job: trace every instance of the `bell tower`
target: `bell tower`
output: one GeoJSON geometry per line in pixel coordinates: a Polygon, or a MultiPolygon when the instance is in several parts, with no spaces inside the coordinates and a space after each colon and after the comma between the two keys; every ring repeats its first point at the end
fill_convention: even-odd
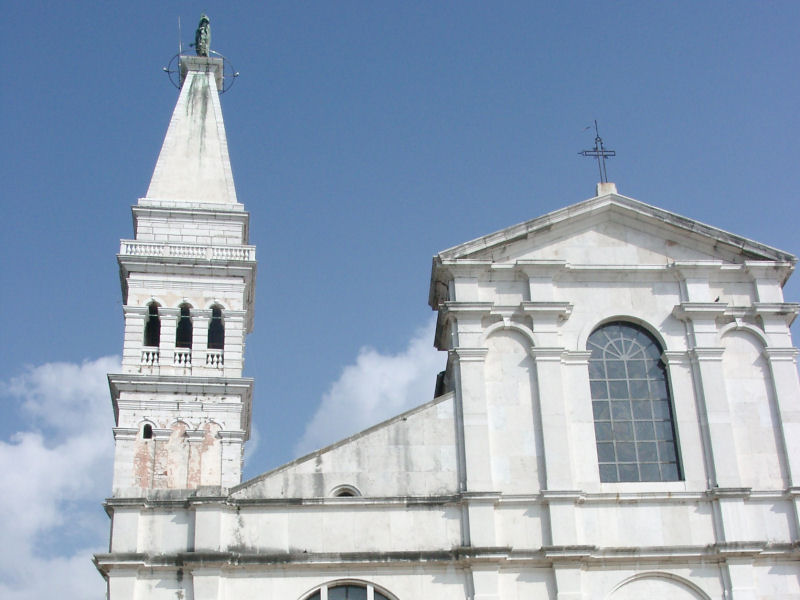
{"type": "Polygon", "coordinates": [[[240,483],[244,443],[249,437],[253,380],[242,377],[245,337],[252,329],[256,269],[255,248],[249,244],[249,216],[236,197],[219,97],[223,80],[223,58],[203,56],[180,56],[180,93],[145,197],[133,206],[134,239],[122,240],[118,256],[125,323],[121,372],[108,375],[116,423],[113,497],[143,497],[158,489],[186,490],[209,486],[230,487],[240,483]]]}

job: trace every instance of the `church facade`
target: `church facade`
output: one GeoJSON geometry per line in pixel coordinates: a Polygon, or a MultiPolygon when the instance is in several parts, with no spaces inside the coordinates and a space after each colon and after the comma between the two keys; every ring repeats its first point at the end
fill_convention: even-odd
{"type": "Polygon", "coordinates": [[[183,86],[147,193],[133,208],[135,237],[122,242],[119,256],[125,323],[122,372],[108,375],[116,421],[114,482],[105,507],[111,519],[110,551],[94,556],[112,600],[413,600],[589,600],[674,599],[781,600],[800,597],[800,382],[789,328],[800,307],[784,300],[782,288],[798,260],[793,255],[620,195],[613,184],[598,184],[595,197],[441,252],[433,258],[429,304],[438,314],[434,345],[449,357],[433,398],[420,398],[417,408],[248,481],[241,482],[243,447],[249,434],[253,381],[242,376],[245,335],[252,329],[256,262],[248,237],[248,215],[235,196],[218,94],[222,69],[219,58],[182,57],[183,86]]]}

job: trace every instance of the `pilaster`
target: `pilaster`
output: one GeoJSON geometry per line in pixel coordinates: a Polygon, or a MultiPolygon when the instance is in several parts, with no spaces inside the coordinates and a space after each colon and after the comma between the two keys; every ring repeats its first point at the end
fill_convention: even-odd
{"type": "Polygon", "coordinates": [[[566,261],[560,260],[518,260],[514,265],[527,276],[529,287],[529,297],[532,302],[548,302],[554,300],[554,286],[553,281],[555,276],[566,268],[566,261]]]}
{"type": "Polygon", "coordinates": [[[559,563],[553,566],[557,593],[557,600],[580,600],[583,598],[582,589],[582,569],[580,563],[559,563]]]}
{"type": "Polygon", "coordinates": [[[711,485],[723,488],[737,488],[741,486],[741,481],[731,415],[727,396],[722,364],[723,348],[716,347],[712,348],[694,348],[690,353],[698,371],[700,393],[704,401],[704,413],[701,417],[702,421],[707,424],[709,447],[711,451],[711,485]]]}
{"type": "Polygon", "coordinates": [[[138,369],[142,361],[141,353],[143,345],[145,321],[148,313],[148,308],[145,306],[127,306],[123,306],[124,324],[124,334],[122,364],[126,370],[134,371],[138,369]]]}
{"type": "Polygon", "coordinates": [[[500,600],[500,588],[499,575],[497,568],[494,564],[483,564],[477,563],[470,566],[474,593],[473,600],[500,600]]]}
{"type": "Polygon", "coordinates": [[[136,600],[136,586],[138,579],[138,570],[134,568],[112,568],[108,575],[108,597],[114,600],[136,600]]]}
{"type": "Polygon", "coordinates": [[[683,477],[690,489],[704,489],[709,487],[714,469],[707,420],[702,400],[696,391],[692,357],[688,351],[665,351],[661,357],[668,369],[673,407],[673,414],[680,456],[680,461],[683,477]]]}
{"type": "Polygon", "coordinates": [[[752,559],[746,558],[727,558],[725,562],[726,567],[730,584],[730,600],[755,600],[758,598],[753,570],[752,559]]]}
{"type": "Polygon", "coordinates": [[[221,445],[221,485],[224,487],[232,487],[239,484],[240,482],[243,465],[243,446],[246,439],[246,433],[243,431],[220,431],[218,435],[221,445]]]}
{"type": "Polygon", "coordinates": [[[205,369],[207,361],[206,353],[207,353],[208,328],[212,311],[203,309],[192,309],[191,312],[193,328],[192,331],[192,364],[193,370],[205,369]]]}
{"type": "Polygon", "coordinates": [[[543,444],[545,452],[546,486],[547,490],[570,490],[574,488],[574,479],[572,465],[571,442],[567,407],[564,395],[564,386],[562,376],[562,356],[565,348],[551,347],[537,347],[529,349],[536,365],[539,401],[541,413],[543,444]]]}
{"type": "Polygon", "coordinates": [[[463,423],[466,490],[472,492],[490,491],[494,488],[491,463],[491,448],[484,376],[485,360],[488,349],[483,347],[473,348],[460,347],[453,349],[456,360],[454,366],[458,374],[458,386],[457,401],[460,401],[463,423]]]}
{"type": "Polygon", "coordinates": [[[701,429],[705,429],[707,439],[706,448],[710,449],[709,470],[709,487],[738,488],[741,484],[735,441],[722,363],[724,348],[719,346],[719,335],[716,319],[725,313],[726,306],[717,303],[684,302],[673,309],[674,316],[687,322],[690,334],[692,348],[689,353],[694,366],[697,395],[701,400],[700,415],[701,429]]]}
{"type": "Polygon", "coordinates": [[[222,596],[222,573],[221,569],[215,568],[196,568],[191,571],[194,600],[219,600],[222,596]]]}
{"type": "Polygon", "coordinates": [[[161,322],[160,335],[160,362],[162,366],[166,366],[171,370],[175,364],[175,347],[177,324],[179,313],[179,309],[175,308],[163,308],[159,310],[161,322]]]}
{"type": "Polygon", "coordinates": [[[800,387],[796,359],[799,351],[795,348],[764,348],[764,354],[770,367],[774,389],[774,395],[778,411],[781,436],[785,455],[787,472],[790,486],[797,486],[800,482],[800,387]]]}

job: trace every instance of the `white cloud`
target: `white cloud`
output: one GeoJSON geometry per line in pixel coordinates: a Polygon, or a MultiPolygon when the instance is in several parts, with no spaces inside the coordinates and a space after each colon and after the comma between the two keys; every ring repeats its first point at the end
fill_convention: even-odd
{"type": "Polygon", "coordinates": [[[382,354],[370,347],[362,347],[354,363],[345,367],[339,379],[333,383],[324,395],[316,412],[308,424],[302,437],[294,448],[297,455],[306,453],[364,429],[411,408],[432,399],[437,373],[444,368],[446,360],[444,353],[436,351],[432,345],[435,319],[431,319],[426,325],[415,332],[404,351],[391,355],[382,354]]]}
{"type": "Polygon", "coordinates": [[[24,423],[6,440],[0,441],[0,470],[4,475],[5,493],[0,496],[0,529],[3,533],[3,543],[0,548],[0,596],[6,600],[30,600],[47,597],[58,597],[66,600],[104,598],[105,584],[90,561],[92,553],[106,551],[109,524],[100,504],[110,490],[113,454],[112,415],[106,373],[119,370],[119,359],[114,356],[81,363],[52,363],[30,368],[22,375],[0,384],[0,397],[4,398],[8,414],[14,412],[9,405],[17,404],[24,423]]]}

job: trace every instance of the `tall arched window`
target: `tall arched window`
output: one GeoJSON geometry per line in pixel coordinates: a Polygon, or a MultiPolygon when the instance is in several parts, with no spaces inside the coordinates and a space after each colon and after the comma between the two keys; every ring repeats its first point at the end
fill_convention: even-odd
{"type": "Polygon", "coordinates": [[[175,346],[178,348],[192,348],[192,321],[190,311],[190,307],[187,303],[180,306],[180,315],[178,319],[176,331],[176,339],[175,346]]]}
{"type": "Polygon", "coordinates": [[[160,320],[158,308],[158,304],[155,302],[151,302],[148,306],[148,312],[144,330],[144,346],[149,347],[158,347],[160,344],[160,320]]]}
{"type": "Polygon", "coordinates": [[[224,322],[222,316],[222,308],[215,306],[212,309],[212,313],[208,329],[208,341],[207,345],[208,349],[215,349],[220,350],[224,349],[224,322]]]}
{"type": "Polygon", "coordinates": [[[601,482],[648,481],[673,481],[681,478],[678,461],[670,395],[666,367],[661,359],[662,349],[654,337],[642,328],[631,323],[619,321],[601,326],[588,337],[587,348],[591,353],[589,370],[600,477],[601,482]]]}
{"type": "Polygon", "coordinates": [[[327,591],[327,600],[368,600],[368,591],[372,592],[374,600],[390,600],[390,598],[377,590],[370,584],[343,583],[339,584],[327,584],[309,596],[304,600],[321,600],[323,591],[327,591]]]}

